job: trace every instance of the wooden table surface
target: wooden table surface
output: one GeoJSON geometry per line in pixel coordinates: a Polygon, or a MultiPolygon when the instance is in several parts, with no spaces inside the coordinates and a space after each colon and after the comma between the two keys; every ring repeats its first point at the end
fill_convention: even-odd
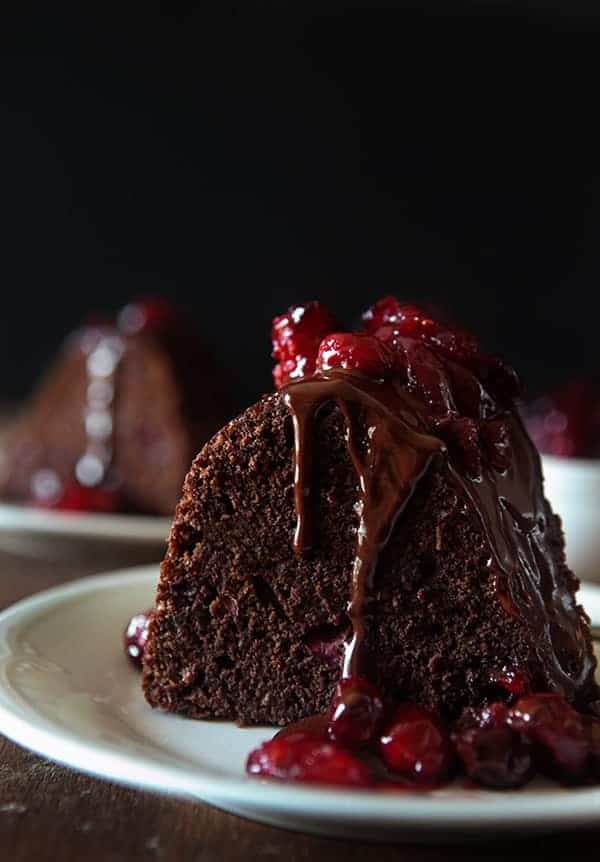
{"type": "MultiPolygon", "coordinates": [[[[81,862],[145,859],[152,860],[241,860],[247,862],[285,858],[286,862],[318,862],[322,860],[400,860],[485,859],[536,859],[551,852],[554,858],[575,859],[595,855],[600,847],[600,828],[518,841],[497,841],[456,846],[380,845],[320,838],[262,826],[224,813],[204,804],[127,789],[64,769],[27,752],[0,736],[0,862],[81,862]]],[[[0,609],[22,597],[70,579],[95,572],[92,562],[46,562],[24,558],[0,551],[0,609]]]]}

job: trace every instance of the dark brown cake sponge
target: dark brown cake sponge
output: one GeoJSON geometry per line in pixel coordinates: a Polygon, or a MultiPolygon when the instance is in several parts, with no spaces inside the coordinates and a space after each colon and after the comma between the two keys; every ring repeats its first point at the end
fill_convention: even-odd
{"type": "MultiPolygon", "coordinates": [[[[350,628],[346,612],[356,540],[356,476],[346,448],[344,419],[333,405],[321,411],[314,442],[314,509],[315,539],[312,551],[300,557],[293,552],[292,541],[296,519],[292,482],[293,439],[291,418],[280,394],[264,398],[219,432],[199,453],[188,475],[176,514],[157,592],[157,610],[146,647],[143,686],[149,704],[196,718],[234,719],[244,723],[286,724],[326,708],[341,671],[342,643],[350,628]]],[[[525,667],[538,691],[550,687],[543,658],[527,620],[508,614],[500,601],[488,563],[489,548],[476,516],[450,479],[440,456],[419,484],[380,558],[368,619],[368,650],[375,660],[375,673],[386,692],[436,707],[451,715],[490,696],[490,674],[506,665],[525,667]]],[[[571,600],[578,583],[565,564],[560,520],[548,510],[547,538],[558,564],[558,588],[568,596],[580,636],[592,652],[584,616],[571,600]]],[[[577,689],[575,700],[580,706],[597,696],[591,671],[577,689]]],[[[564,666],[579,659],[562,655],[564,666]]]]}

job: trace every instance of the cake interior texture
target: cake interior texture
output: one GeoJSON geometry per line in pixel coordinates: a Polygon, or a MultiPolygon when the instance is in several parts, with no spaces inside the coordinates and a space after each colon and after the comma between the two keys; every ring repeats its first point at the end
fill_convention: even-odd
{"type": "MultiPolygon", "coordinates": [[[[352,627],[348,614],[360,516],[357,473],[348,448],[348,422],[359,447],[368,448],[373,419],[359,405],[344,406],[331,400],[318,411],[313,428],[310,502],[314,535],[309,551],[299,554],[292,545],[298,514],[294,493],[294,424],[284,390],[263,398],[218,433],[198,454],[186,479],[162,569],[144,662],[143,687],[150,705],[196,718],[233,719],[243,724],[264,723],[283,725],[326,710],[339,677],[352,627]]],[[[514,453],[510,467],[499,472],[484,464],[476,480],[468,479],[459,459],[444,449],[434,455],[402,509],[379,556],[365,608],[365,643],[372,674],[386,695],[432,706],[451,719],[467,706],[498,697],[497,675],[513,668],[525,670],[535,691],[556,691],[581,708],[599,696],[594,682],[595,665],[586,616],[576,603],[577,580],[567,567],[560,521],[543,498],[539,459],[514,410],[503,411],[514,453]]]]}

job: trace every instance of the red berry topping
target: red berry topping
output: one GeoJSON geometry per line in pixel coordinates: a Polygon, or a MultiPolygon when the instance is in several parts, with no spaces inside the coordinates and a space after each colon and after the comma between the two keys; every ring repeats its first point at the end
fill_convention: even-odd
{"type": "Polygon", "coordinates": [[[401,335],[413,337],[432,335],[440,331],[442,327],[429,316],[425,311],[414,305],[399,302],[395,297],[387,296],[377,302],[362,315],[364,327],[367,332],[374,334],[382,327],[393,326],[401,335]]]}
{"type": "Polygon", "coordinates": [[[523,785],[533,776],[534,772],[530,742],[519,733],[506,724],[508,711],[503,703],[489,705],[480,711],[466,710],[458,721],[451,738],[466,773],[472,779],[485,786],[497,788],[511,788],[523,785]]]}
{"type": "Polygon", "coordinates": [[[503,419],[498,418],[482,423],[480,433],[488,459],[493,467],[501,473],[508,469],[511,463],[511,453],[509,432],[507,422],[503,419]]]}
{"type": "Polygon", "coordinates": [[[249,774],[286,781],[326,784],[344,787],[368,787],[373,783],[369,768],[353,755],[335,743],[324,740],[316,734],[298,733],[274,738],[252,751],[247,760],[246,769],[249,774]]]}
{"type": "Polygon", "coordinates": [[[317,371],[328,371],[334,369],[342,369],[350,371],[357,371],[369,377],[380,379],[388,377],[393,369],[395,362],[393,353],[385,344],[376,337],[359,333],[333,333],[324,338],[319,347],[316,365],[317,371]]]}
{"type": "Polygon", "coordinates": [[[442,422],[438,428],[438,432],[449,448],[451,453],[457,458],[471,478],[476,478],[482,475],[482,456],[479,438],[479,424],[473,419],[466,417],[461,417],[442,422]]]}
{"type": "Polygon", "coordinates": [[[290,308],[286,313],[275,318],[272,327],[273,358],[278,360],[273,372],[276,387],[280,388],[290,381],[312,374],[314,370],[319,346],[324,336],[339,328],[335,319],[326,307],[317,301],[312,301],[290,308]]]}
{"type": "Polygon", "coordinates": [[[483,706],[478,709],[466,708],[463,712],[456,727],[464,729],[469,728],[489,728],[503,726],[506,724],[508,716],[508,706],[503,702],[493,702],[483,706]]]}
{"type": "Polygon", "coordinates": [[[393,297],[386,297],[377,303],[362,316],[366,332],[382,337],[381,328],[392,328],[398,338],[410,338],[422,341],[442,358],[452,363],[457,363],[467,368],[502,401],[512,402],[520,393],[519,381],[514,371],[499,360],[489,357],[483,353],[476,339],[469,333],[455,326],[444,326],[431,317],[428,313],[416,306],[401,303],[393,297]]]}
{"type": "Polygon", "coordinates": [[[561,696],[552,693],[528,694],[519,699],[509,711],[507,720],[509,725],[531,740],[534,745],[534,756],[539,769],[564,781],[576,781],[585,777],[590,753],[590,744],[582,716],[573,709],[561,696]]]}
{"type": "Polygon", "coordinates": [[[375,737],[383,714],[383,703],[380,693],[374,685],[360,677],[341,679],[337,687],[330,709],[328,731],[330,738],[337,742],[352,748],[367,744],[375,737]]]}
{"type": "Polygon", "coordinates": [[[126,653],[129,658],[136,667],[141,668],[142,666],[144,652],[148,636],[149,626],[153,613],[153,609],[133,616],[130,620],[124,634],[124,644],[126,653]]]}
{"type": "Polygon", "coordinates": [[[52,508],[68,511],[82,511],[102,513],[113,513],[122,510],[122,498],[117,490],[100,486],[89,487],[74,482],[67,486],[61,496],[52,504],[52,508]]]}
{"type": "Polygon", "coordinates": [[[388,768],[396,774],[413,782],[432,785],[438,783],[448,776],[452,768],[454,757],[449,735],[436,713],[422,706],[411,704],[403,704],[396,709],[389,723],[381,735],[379,745],[380,754],[388,768]]]}
{"type": "Polygon", "coordinates": [[[498,686],[502,689],[512,698],[517,698],[522,696],[531,691],[531,685],[529,677],[526,671],[512,666],[505,666],[500,670],[493,670],[490,674],[490,683],[494,686],[498,686]]]}
{"type": "Polygon", "coordinates": [[[125,306],[118,314],[118,325],[121,331],[126,334],[135,334],[141,332],[162,332],[177,325],[180,321],[179,313],[164,299],[157,297],[148,297],[138,299],[125,306]]]}

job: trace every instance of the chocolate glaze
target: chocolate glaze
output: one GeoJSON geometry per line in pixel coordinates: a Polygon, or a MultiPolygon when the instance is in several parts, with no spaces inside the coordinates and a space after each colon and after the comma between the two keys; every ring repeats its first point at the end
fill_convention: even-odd
{"type": "Polygon", "coordinates": [[[334,403],[345,418],[347,447],[357,475],[357,511],[359,515],[356,550],[350,577],[351,586],[348,612],[352,625],[352,637],[346,645],[342,676],[368,673],[365,617],[378,559],[415,488],[436,455],[442,459],[441,469],[448,471],[456,487],[460,502],[482,526],[489,552],[487,565],[492,571],[497,598],[504,610],[527,619],[534,632],[536,652],[547,669],[548,687],[572,700],[579,686],[593,675],[593,659],[588,652],[583,625],[544,537],[549,510],[544,500],[540,459],[515,410],[498,410],[508,428],[512,455],[509,468],[501,472],[486,463],[478,477],[470,478],[435,434],[437,421],[423,402],[398,381],[379,381],[341,370],[322,373],[287,385],[282,391],[294,425],[294,487],[297,521],[293,547],[299,555],[309,550],[312,542],[311,507],[312,442],[314,426],[323,405],[334,403]],[[357,439],[356,410],[361,412],[361,422],[368,430],[364,441],[357,439]]]}
{"type": "Polygon", "coordinates": [[[510,468],[501,472],[486,467],[479,481],[468,480],[449,460],[446,467],[483,527],[490,551],[489,565],[493,572],[498,598],[505,610],[527,619],[535,634],[534,646],[541,663],[546,667],[551,689],[571,700],[582,683],[593,674],[594,662],[583,637],[582,625],[573,600],[562,582],[555,557],[545,538],[549,511],[544,499],[540,457],[529,437],[517,412],[512,411],[506,418],[509,428],[512,456],[510,468]],[[572,652],[577,651],[577,671],[573,672],[572,652]],[[565,656],[571,656],[571,668],[566,665],[565,656]]]}
{"type": "Polygon", "coordinates": [[[321,407],[333,400],[345,417],[347,446],[358,478],[358,494],[357,509],[359,516],[356,551],[351,576],[351,597],[348,607],[348,615],[352,624],[352,640],[346,645],[343,676],[352,676],[366,672],[367,660],[364,647],[365,637],[365,611],[380,552],[387,542],[398,518],[434,455],[445,448],[441,441],[425,432],[399,391],[389,384],[345,372],[329,372],[286,387],[283,398],[293,417],[295,440],[294,479],[297,522],[294,545],[297,554],[310,549],[311,537],[310,510],[310,478],[312,459],[312,428],[321,407]],[[351,411],[353,405],[363,411],[368,429],[364,448],[359,443],[351,411]]]}

